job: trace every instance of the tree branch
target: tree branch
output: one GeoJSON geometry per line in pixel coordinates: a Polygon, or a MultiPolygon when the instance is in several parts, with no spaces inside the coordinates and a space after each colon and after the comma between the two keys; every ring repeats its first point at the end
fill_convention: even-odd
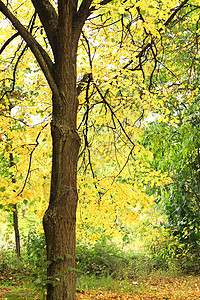
{"type": "MultiPolygon", "coordinates": [[[[111,113],[111,115],[113,115],[117,121],[122,131],[132,145],[135,147],[135,143],[132,141],[130,137],[125,130],[123,125],[119,119],[116,115],[115,113],[106,99],[106,98],[101,92],[99,88],[96,83],[93,82],[94,85],[96,89],[103,101],[109,109],[111,113]]],[[[107,89],[106,93],[106,95],[108,91],[107,89]]]]}
{"type": "MultiPolygon", "coordinates": [[[[113,0],[103,0],[99,3],[98,4],[102,6],[103,6],[111,2],[113,0]]],[[[90,8],[90,12],[92,12],[96,10],[95,6],[93,6],[90,8]]]]}
{"type": "Polygon", "coordinates": [[[76,38],[76,40],[79,39],[82,29],[87,18],[90,14],[90,6],[92,2],[92,0],[82,0],[82,2],[79,8],[79,9],[75,15],[74,14],[73,23],[74,23],[73,26],[76,38]]]}
{"type": "Polygon", "coordinates": [[[77,88],[77,95],[79,96],[80,94],[83,90],[86,84],[87,82],[88,84],[88,82],[92,76],[92,74],[90,73],[85,73],[81,80],[80,80],[78,85],[77,88]]]}
{"type": "Polygon", "coordinates": [[[32,159],[34,152],[39,144],[39,141],[38,141],[42,132],[43,129],[48,126],[48,123],[46,123],[38,134],[35,141],[34,147],[31,151],[29,155],[29,163],[27,172],[26,177],[24,181],[23,187],[21,189],[16,196],[17,198],[20,194],[21,195],[25,188],[28,180],[28,178],[30,174],[31,167],[32,161],[32,159]]]}
{"type": "Polygon", "coordinates": [[[2,54],[2,53],[5,49],[14,39],[20,35],[18,31],[17,33],[16,33],[9,38],[4,44],[1,48],[0,50],[0,54],[2,54]]]}
{"type": "MultiPolygon", "coordinates": [[[[76,35],[79,39],[81,32],[81,31],[86,20],[90,15],[90,14],[96,10],[95,6],[90,7],[92,3],[93,0],[82,0],[81,4],[78,11],[75,15],[74,18],[74,27],[76,30],[76,35]]],[[[100,2],[99,5],[103,6],[107,4],[113,0],[104,0],[100,2]]]]}
{"type": "Polygon", "coordinates": [[[185,4],[188,4],[186,3],[190,1],[188,0],[186,0],[182,2],[174,11],[164,24],[166,26],[170,25],[169,24],[178,12],[182,9],[185,4]]]}
{"type": "Polygon", "coordinates": [[[0,102],[4,97],[4,96],[8,94],[8,93],[12,93],[14,91],[16,80],[16,75],[17,67],[20,61],[20,60],[23,56],[27,48],[27,46],[24,47],[24,48],[17,59],[17,61],[14,67],[13,73],[12,86],[10,90],[7,90],[5,91],[0,99],[0,102]]]}
{"type": "MultiPolygon", "coordinates": [[[[5,49],[16,37],[20,36],[20,33],[18,32],[16,33],[9,38],[4,44],[1,48],[0,50],[0,54],[2,54],[2,53],[5,49]]],[[[33,27],[35,22],[36,14],[35,12],[29,24],[30,28],[30,32],[32,33],[33,27]]]]}
{"type": "Polygon", "coordinates": [[[42,24],[43,25],[50,44],[54,54],[55,57],[57,53],[57,34],[58,20],[58,16],[56,12],[56,11],[52,5],[49,0],[39,0],[41,1],[35,0],[31,0],[39,17],[42,24]]]}
{"type": "Polygon", "coordinates": [[[39,64],[44,74],[53,93],[57,95],[59,94],[58,89],[53,78],[52,74],[52,70],[53,64],[49,56],[45,50],[42,47],[35,39],[32,35],[21,23],[12,13],[2,1],[0,0],[0,11],[7,17],[18,32],[25,41],[30,48],[35,57],[39,64]]]}
{"type": "MultiPolygon", "coordinates": [[[[174,11],[169,18],[165,21],[164,25],[167,26],[168,26],[173,19],[176,15],[184,6],[189,0],[186,0],[182,2],[174,11]]],[[[152,43],[155,39],[154,40],[153,38],[151,43],[149,43],[144,47],[143,48],[141,52],[135,57],[139,58],[137,57],[141,57],[145,54],[146,50],[150,48],[152,44],[152,43]]],[[[162,31],[162,27],[159,31],[160,32],[162,31]]]]}
{"type": "Polygon", "coordinates": [[[82,0],[82,2],[79,8],[78,13],[81,15],[82,12],[84,16],[86,14],[90,11],[89,10],[90,6],[92,2],[92,0],[82,0]]]}

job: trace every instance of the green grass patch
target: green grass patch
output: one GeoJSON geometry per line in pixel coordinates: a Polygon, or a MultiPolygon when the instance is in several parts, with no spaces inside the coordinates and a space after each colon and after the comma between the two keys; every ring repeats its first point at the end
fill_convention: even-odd
{"type": "Polygon", "coordinates": [[[125,291],[128,295],[133,293],[137,294],[143,291],[144,287],[144,285],[138,281],[133,281],[127,278],[123,279],[116,279],[109,275],[107,276],[98,277],[94,275],[91,276],[87,275],[82,275],[77,281],[77,289],[81,291],[89,291],[87,290],[96,291],[111,291],[115,292],[119,294],[123,294],[125,291]]]}

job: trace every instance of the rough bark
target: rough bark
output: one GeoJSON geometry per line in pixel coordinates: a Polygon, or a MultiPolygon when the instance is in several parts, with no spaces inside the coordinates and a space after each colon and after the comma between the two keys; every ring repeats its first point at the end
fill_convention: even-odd
{"type": "Polygon", "coordinates": [[[51,125],[51,130],[53,146],[53,153],[50,203],[43,220],[47,247],[47,258],[51,263],[48,269],[48,277],[54,281],[54,277],[59,278],[58,285],[48,284],[47,300],[72,300],[76,299],[75,292],[75,250],[76,210],[78,198],[77,191],[77,167],[78,155],[80,144],[80,139],[76,130],[77,107],[78,107],[76,84],[76,56],[78,40],[74,35],[73,22],[73,6],[71,1],[60,1],[58,9],[59,13],[58,34],[58,40],[57,51],[54,55],[55,59],[55,64],[53,72],[53,76],[59,91],[59,97],[53,94],[53,117],[51,125]]]}
{"type": "Polygon", "coordinates": [[[54,107],[53,119],[51,125],[51,129],[53,145],[53,152],[52,173],[51,186],[50,203],[43,220],[47,247],[47,258],[51,263],[48,269],[48,277],[54,281],[55,277],[59,279],[59,284],[54,287],[52,283],[48,285],[48,292],[47,299],[50,300],[71,300],[75,299],[75,273],[73,269],[75,268],[75,240],[76,218],[76,210],[78,197],[77,194],[77,167],[78,155],[80,144],[80,139],[76,130],[77,99],[76,92],[76,75],[73,66],[63,73],[58,74],[58,83],[63,80],[59,75],[60,74],[65,82],[61,86],[61,96],[58,100],[54,95],[53,99],[54,107]],[[68,78],[64,79],[66,75],[68,78]]]}

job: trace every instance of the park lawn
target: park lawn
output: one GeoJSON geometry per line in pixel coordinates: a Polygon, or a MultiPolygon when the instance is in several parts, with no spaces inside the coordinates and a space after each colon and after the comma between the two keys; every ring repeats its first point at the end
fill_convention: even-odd
{"type": "MultiPolygon", "coordinates": [[[[128,299],[139,300],[200,300],[200,276],[169,276],[159,275],[153,276],[155,275],[144,278],[146,279],[142,278],[137,281],[113,280],[109,287],[105,288],[104,283],[101,290],[101,280],[104,280],[99,278],[99,288],[95,284],[94,288],[79,290],[77,293],[77,300],[96,299],[119,299],[126,300],[128,299]]],[[[20,286],[0,287],[0,299],[17,300],[38,300],[43,299],[42,295],[38,293],[35,289],[27,286],[27,283],[26,286],[20,286]]]]}

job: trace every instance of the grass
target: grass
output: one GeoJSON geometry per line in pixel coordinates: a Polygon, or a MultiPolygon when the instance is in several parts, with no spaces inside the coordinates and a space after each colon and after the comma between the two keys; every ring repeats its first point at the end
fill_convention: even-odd
{"type": "Polygon", "coordinates": [[[2,285],[0,287],[0,299],[20,300],[42,300],[43,298],[43,296],[35,289],[34,285],[31,284],[31,282],[27,283],[20,286],[11,285],[6,287],[2,285]]]}

